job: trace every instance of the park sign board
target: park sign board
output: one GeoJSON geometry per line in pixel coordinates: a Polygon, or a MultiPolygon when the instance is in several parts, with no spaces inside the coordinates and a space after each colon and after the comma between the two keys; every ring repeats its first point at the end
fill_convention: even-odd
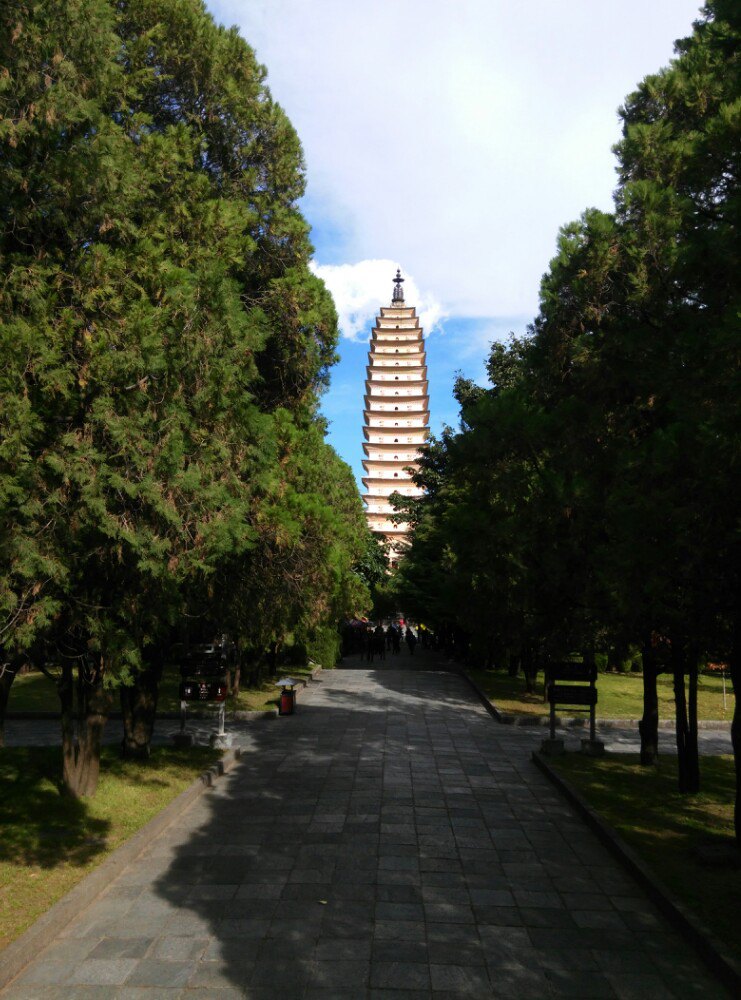
{"type": "Polygon", "coordinates": [[[236,647],[224,635],[218,641],[188,645],[178,648],[174,659],[178,665],[181,678],[181,683],[179,688],[181,704],[188,702],[208,702],[223,703],[226,699],[228,692],[227,674],[235,658],[236,647]]]}
{"type": "Polygon", "coordinates": [[[183,679],[192,678],[221,678],[225,676],[236,659],[236,647],[226,637],[222,637],[219,641],[178,646],[172,659],[178,664],[180,674],[183,679]]]}
{"type": "Polygon", "coordinates": [[[180,663],[179,668],[181,677],[186,678],[198,678],[221,677],[227,673],[229,668],[225,661],[214,659],[193,659],[188,661],[180,663]]]}
{"type": "Polygon", "coordinates": [[[209,681],[187,680],[180,683],[180,698],[181,702],[199,701],[204,702],[224,702],[227,696],[228,688],[226,682],[217,680],[209,681]]]}

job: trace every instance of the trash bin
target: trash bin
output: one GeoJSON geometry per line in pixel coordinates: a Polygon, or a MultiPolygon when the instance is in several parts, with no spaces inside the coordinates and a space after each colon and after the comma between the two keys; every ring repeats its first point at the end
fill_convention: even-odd
{"type": "Polygon", "coordinates": [[[279,715],[289,715],[294,714],[296,697],[295,686],[299,682],[292,678],[284,678],[275,683],[281,690],[279,700],[279,715]]]}
{"type": "Polygon", "coordinates": [[[295,701],[295,692],[293,689],[285,688],[281,691],[279,702],[279,715],[289,715],[294,713],[295,701]]]}

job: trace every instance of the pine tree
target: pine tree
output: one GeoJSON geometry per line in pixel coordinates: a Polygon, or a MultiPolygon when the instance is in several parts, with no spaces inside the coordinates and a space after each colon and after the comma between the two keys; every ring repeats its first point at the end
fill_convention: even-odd
{"type": "MultiPolygon", "coordinates": [[[[6,651],[32,655],[58,681],[63,710],[64,780],[72,795],[92,794],[96,785],[100,740],[113,688],[150,676],[143,729],[129,732],[129,751],[147,750],[158,670],[175,625],[194,592],[218,597],[217,580],[243,581],[256,569],[275,529],[268,513],[295,474],[285,440],[301,433],[320,434],[314,410],[335,352],[336,318],[330,297],[307,268],[311,249],[296,201],[303,191],[303,161],[297,135],[265,86],[265,72],[236,31],[218,28],[198,0],[78,0],[63,4],[32,0],[0,9],[0,139],[4,144],[0,170],[0,351],[0,438],[0,598],[6,651]]],[[[276,592],[283,569],[259,579],[264,592],[276,592]]],[[[301,577],[304,596],[311,582],[329,583],[319,572],[301,577]]],[[[204,617],[218,620],[221,610],[212,603],[204,617]]]]}

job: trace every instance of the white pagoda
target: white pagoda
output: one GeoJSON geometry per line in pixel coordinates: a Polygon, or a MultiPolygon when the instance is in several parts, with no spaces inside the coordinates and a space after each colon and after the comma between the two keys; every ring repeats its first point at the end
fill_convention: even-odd
{"type": "Polygon", "coordinates": [[[372,330],[365,393],[363,459],[366,515],[370,530],[383,536],[390,546],[390,565],[394,567],[408,543],[408,526],[404,523],[395,523],[390,519],[393,509],[388,498],[394,492],[415,498],[424,492],[411,481],[411,472],[418,467],[419,450],[427,441],[429,434],[429,400],[425,349],[422,329],[414,307],[405,306],[401,273],[397,269],[391,307],[382,307],[372,330]]]}

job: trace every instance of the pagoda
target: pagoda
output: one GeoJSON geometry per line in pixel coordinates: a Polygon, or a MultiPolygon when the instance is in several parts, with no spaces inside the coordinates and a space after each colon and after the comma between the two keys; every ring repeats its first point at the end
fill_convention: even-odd
{"type": "Polygon", "coordinates": [[[390,565],[394,567],[408,543],[409,530],[407,523],[394,523],[389,517],[394,512],[388,497],[394,492],[413,497],[420,496],[424,491],[411,481],[411,474],[418,466],[419,450],[426,443],[429,433],[429,402],[426,357],[423,334],[415,308],[405,304],[402,285],[405,280],[397,270],[390,307],[382,307],[372,330],[365,387],[363,459],[366,515],[370,530],[381,535],[390,545],[390,565]]]}

